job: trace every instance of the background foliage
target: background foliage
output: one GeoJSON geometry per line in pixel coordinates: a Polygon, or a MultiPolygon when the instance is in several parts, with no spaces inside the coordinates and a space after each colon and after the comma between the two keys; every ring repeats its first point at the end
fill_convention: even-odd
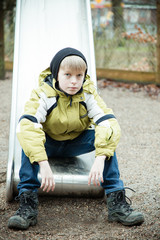
{"type": "MultiPolygon", "coordinates": [[[[92,13],[92,18],[94,39],[96,63],[96,68],[122,69],[127,70],[150,71],[155,72],[157,64],[156,61],[156,45],[157,37],[156,14],[156,1],[153,0],[149,1],[131,1],[113,0],[111,1],[102,1],[100,5],[95,1],[91,1],[92,13]]],[[[12,1],[12,7],[5,11],[4,20],[4,38],[5,42],[4,46],[5,57],[5,61],[13,61],[14,41],[15,19],[15,1],[12,1]]]]}

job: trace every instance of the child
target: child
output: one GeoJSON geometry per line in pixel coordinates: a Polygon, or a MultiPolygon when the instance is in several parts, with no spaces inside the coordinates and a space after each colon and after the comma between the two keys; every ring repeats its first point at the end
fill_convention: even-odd
{"type": "Polygon", "coordinates": [[[54,191],[55,185],[54,176],[48,162],[48,157],[62,156],[71,157],[86,153],[95,150],[95,159],[88,178],[88,184],[90,185],[92,181],[95,186],[101,184],[104,189],[107,200],[108,212],[108,220],[120,222],[125,225],[130,225],[141,224],[144,220],[143,215],[139,212],[135,212],[126,201],[125,191],[123,182],[119,177],[119,173],[118,164],[115,152],[120,136],[120,127],[111,109],[106,107],[106,105],[97,93],[93,83],[87,74],[87,61],[83,54],[78,50],[71,48],[64,48],[57,53],[52,60],[49,68],[41,73],[39,79],[39,87],[35,90],[33,90],[30,99],[25,106],[24,113],[21,117],[17,129],[17,136],[22,147],[22,161],[20,171],[20,181],[18,185],[20,206],[15,215],[10,218],[8,224],[9,228],[27,229],[31,225],[37,224],[38,204],[38,199],[37,190],[40,186],[45,192],[54,191]],[[37,177],[39,168],[42,180],[41,184],[37,177]],[[95,129],[89,129],[91,124],[95,124],[95,129]]]}

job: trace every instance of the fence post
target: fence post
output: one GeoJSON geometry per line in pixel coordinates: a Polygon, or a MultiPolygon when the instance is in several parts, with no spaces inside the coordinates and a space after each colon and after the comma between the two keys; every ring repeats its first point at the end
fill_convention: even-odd
{"type": "Polygon", "coordinates": [[[157,0],[157,65],[156,78],[156,82],[159,86],[160,84],[160,0],[157,0]]]}

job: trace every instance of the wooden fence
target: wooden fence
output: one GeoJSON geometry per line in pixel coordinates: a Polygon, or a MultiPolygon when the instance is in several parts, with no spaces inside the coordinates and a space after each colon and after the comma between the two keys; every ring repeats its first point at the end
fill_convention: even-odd
{"type": "MultiPolygon", "coordinates": [[[[132,82],[141,83],[145,84],[152,83],[156,84],[156,73],[152,72],[143,72],[137,71],[123,70],[109,69],[97,68],[96,70],[97,74],[97,78],[104,78],[116,80],[123,81],[132,82]]],[[[159,83],[160,85],[160,82],[159,83]]]]}

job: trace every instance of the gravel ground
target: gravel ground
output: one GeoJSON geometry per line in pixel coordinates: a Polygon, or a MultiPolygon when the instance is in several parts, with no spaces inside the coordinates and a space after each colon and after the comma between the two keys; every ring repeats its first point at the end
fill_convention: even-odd
{"type": "Polygon", "coordinates": [[[118,223],[109,223],[107,220],[107,210],[104,198],[96,199],[90,199],[66,198],[40,197],[38,224],[34,227],[30,227],[28,230],[22,231],[11,230],[7,228],[7,223],[8,219],[20,205],[16,202],[7,203],[5,199],[5,191],[6,169],[8,154],[9,123],[10,119],[11,91],[12,83],[10,74],[6,80],[0,80],[0,146],[0,161],[1,165],[0,170],[0,239],[11,240],[27,240],[74,239],[90,240],[107,239],[112,240],[119,239],[128,240],[132,239],[149,240],[160,239],[160,195],[159,191],[160,187],[160,111],[160,94],[153,98],[148,96],[143,89],[138,92],[134,92],[129,89],[121,87],[117,88],[110,85],[107,88],[99,89],[101,95],[109,107],[113,109],[122,129],[122,136],[117,149],[117,153],[121,175],[126,187],[132,187],[137,193],[133,193],[127,190],[127,194],[131,199],[133,203],[133,207],[143,212],[145,217],[145,221],[141,226],[125,227],[118,223]]]}

